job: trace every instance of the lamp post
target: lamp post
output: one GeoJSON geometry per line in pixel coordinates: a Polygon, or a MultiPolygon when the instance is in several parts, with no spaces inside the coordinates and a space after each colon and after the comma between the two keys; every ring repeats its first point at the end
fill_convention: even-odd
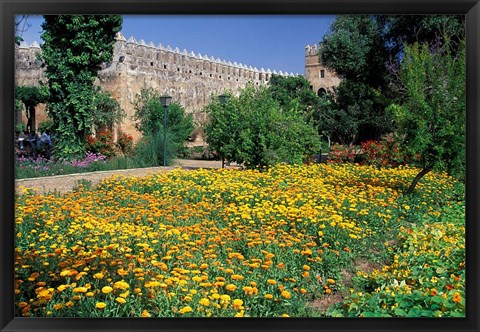
{"type": "Polygon", "coordinates": [[[171,102],[172,98],[173,97],[166,95],[164,95],[160,97],[161,106],[162,104],[164,111],[164,125],[163,123],[164,139],[163,158],[163,165],[165,168],[166,164],[166,124],[168,107],[171,102]]]}
{"type": "MultiPolygon", "coordinates": [[[[229,96],[230,95],[223,94],[218,96],[220,103],[222,106],[228,102],[229,96]]],[[[222,170],[224,167],[224,158],[222,154],[222,170]]]]}

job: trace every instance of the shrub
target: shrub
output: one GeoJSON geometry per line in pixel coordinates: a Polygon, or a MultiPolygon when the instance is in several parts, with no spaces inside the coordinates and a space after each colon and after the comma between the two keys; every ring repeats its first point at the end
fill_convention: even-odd
{"type": "MultiPolygon", "coordinates": [[[[145,136],[136,144],[134,157],[136,164],[141,167],[148,167],[163,166],[163,157],[164,143],[163,130],[161,127],[158,132],[152,135],[145,136]]],[[[167,129],[167,140],[166,161],[166,165],[170,165],[172,161],[178,154],[179,143],[174,141],[174,135],[167,129]]]]}
{"type": "Polygon", "coordinates": [[[113,140],[113,136],[111,132],[106,130],[102,130],[95,137],[91,136],[87,136],[88,143],[87,150],[88,150],[94,153],[100,153],[110,158],[116,155],[117,151],[115,142],[113,140]]]}
{"type": "Polygon", "coordinates": [[[334,163],[352,162],[353,164],[355,157],[355,151],[356,147],[344,146],[345,145],[335,144],[331,146],[328,156],[327,162],[334,163]]]}
{"type": "Polygon", "coordinates": [[[219,154],[222,159],[240,164],[244,163],[247,168],[252,168],[268,166],[283,162],[291,164],[301,164],[304,158],[318,150],[319,138],[312,124],[306,121],[300,109],[300,104],[294,103],[284,108],[273,98],[270,91],[266,88],[257,88],[249,86],[241,92],[239,97],[231,96],[226,104],[215,101],[210,104],[207,109],[209,120],[206,127],[207,141],[211,148],[219,154]]]}
{"type": "MultiPolygon", "coordinates": [[[[133,103],[135,111],[134,120],[137,120],[136,127],[144,136],[155,137],[161,130],[163,133],[163,126],[164,118],[163,107],[160,101],[160,93],[152,88],[147,89],[142,89],[135,99],[133,103]]],[[[179,103],[171,103],[168,108],[166,125],[170,136],[168,141],[174,143],[176,155],[171,157],[175,158],[179,154],[185,154],[189,151],[185,145],[186,141],[190,138],[194,129],[193,118],[192,114],[186,114],[185,110],[179,103]]]]}
{"type": "Polygon", "coordinates": [[[390,136],[382,137],[381,141],[376,141],[372,140],[361,143],[362,153],[360,159],[360,163],[380,167],[396,167],[400,165],[406,165],[407,157],[401,149],[398,141],[394,140],[390,134],[390,136]]]}
{"type": "Polygon", "coordinates": [[[133,137],[129,134],[119,131],[117,139],[117,145],[120,151],[126,156],[130,156],[133,152],[133,137]]]}

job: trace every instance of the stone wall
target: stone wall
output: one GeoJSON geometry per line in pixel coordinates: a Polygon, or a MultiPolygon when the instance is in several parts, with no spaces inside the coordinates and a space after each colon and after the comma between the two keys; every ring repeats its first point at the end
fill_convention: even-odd
{"type": "MultiPolygon", "coordinates": [[[[210,103],[212,94],[220,94],[229,91],[235,95],[250,82],[255,85],[267,84],[272,74],[287,76],[294,76],[294,74],[256,68],[239,63],[228,61],[197,53],[168,46],[149,44],[142,40],[137,41],[132,37],[126,40],[122,33],[117,33],[112,62],[103,64],[95,84],[110,92],[127,114],[125,121],[119,126],[122,130],[133,135],[136,141],[141,135],[134,127],[133,116],[135,112],[132,102],[141,89],[151,87],[157,90],[162,94],[170,94],[174,100],[184,106],[187,112],[193,113],[195,121],[200,123],[205,120],[204,107],[210,103]]],[[[41,53],[41,49],[36,41],[30,45],[23,43],[16,49],[15,75],[16,85],[37,85],[39,81],[46,81],[42,61],[36,56],[41,53]]],[[[321,64],[318,55],[318,47],[307,45],[305,49],[305,77],[310,83],[314,91],[320,94],[324,91],[330,90],[340,82],[340,78],[331,70],[321,64]]],[[[37,125],[46,119],[45,106],[40,104],[37,109],[37,125]]]]}
{"type": "MultiPolygon", "coordinates": [[[[195,121],[202,122],[205,118],[203,108],[210,103],[212,94],[220,94],[229,91],[236,95],[250,82],[256,85],[267,84],[272,74],[291,76],[295,74],[254,68],[240,63],[227,61],[209,56],[161,45],[147,44],[143,40],[137,41],[132,36],[128,41],[121,33],[117,33],[112,62],[103,64],[96,83],[105,90],[110,92],[127,114],[127,119],[119,126],[122,130],[133,135],[136,140],[140,135],[134,127],[133,116],[135,111],[132,106],[132,102],[141,89],[151,87],[157,90],[162,94],[168,94],[172,96],[174,101],[178,102],[185,107],[186,111],[193,113],[195,121]]],[[[35,54],[42,52],[37,42],[29,46],[24,43],[16,48],[16,85],[37,85],[39,80],[46,81],[41,61],[37,60],[35,54]]],[[[37,125],[45,117],[42,106],[39,106],[37,125]]]]}

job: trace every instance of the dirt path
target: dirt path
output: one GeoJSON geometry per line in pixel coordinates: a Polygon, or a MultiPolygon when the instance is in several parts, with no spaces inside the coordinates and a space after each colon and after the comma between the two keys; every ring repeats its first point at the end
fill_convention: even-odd
{"type": "MultiPolygon", "coordinates": [[[[77,185],[79,180],[83,180],[90,181],[93,185],[97,184],[103,179],[115,174],[129,176],[144,176],[158,172],[163,172],[175,169],[181,167],[182,169],[191,170],[202,168],[209,169],[207,168],[214,169],[221,168],[221,161],[190,160],[176,159],[173,166],[129,169],[109,171],[102,171],[64,175],[36,178],[23,179],[15,180],[16,190],[21,186],[38,190],[38,192],[43,193],[58,191],[59,192],[64,192],[72,190],[77,185]]],[[[239,168],[235,166],[229,166],[226,168],[239,168]]]]}

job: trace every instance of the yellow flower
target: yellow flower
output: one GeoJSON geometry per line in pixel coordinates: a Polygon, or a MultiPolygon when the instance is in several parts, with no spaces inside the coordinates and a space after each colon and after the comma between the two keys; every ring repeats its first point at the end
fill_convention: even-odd
{"type": "Polygon", "coordinates": [[[229,284],[224,287],[229,291],[234,291],[237,287],[237,286],[233,284],[229,284]]]}
{"type": "Polygon", "coordinates": [[[105,276],[101,273],[97,273],[92,276],[96,279],[101,279],[105,276]]]}
{"type": "Polygon", "coordinates": [[[122,280],[120,281],[118,281],[114,283],[114,288],[117,289],[127,290],[130,287],[128,283],[122,280]]]}
{"type": "Polygon", "coordinates": [[[184,314],[190,312],[194,311],[193,310],[190,306],[186,306],[182,308],[179,311],[180,314],[184,314]]]}
{"type": "Polygon", "coordinates": [[[282,317],[291,317],[287,314],[285,313],[280,316],[282,317]]]}
{"type": "Polygon", "coordinates": [[[92,292],[87,292],[86,295],[88,297],[93,297],[94,295],[94,293],[92,292]]]}
{"type": "Polygon", "coordinates": [[[233,306],[235,310],[241,309],[243,305],[243,301],[240,299],[234,299],[233,302],[233,306]]]}
{"type": "Polygon", "coordinates": [[[273,295],[271,294],[265,294],[264,298],[265,297],[267,299],[272,299],[273,297],[273,295]]]}
{"type": "Polygon", "coordinates": [[[105,294],[107,294],[113,291],[113,288],[109,286],[105,286],[102,288],[102,292],[105,294]]]}
{"type": "Polygon", "coordinates": [[[141,314],[141,317],[150,317],[150,315],[148,311],[147,310],[143,310],[141,314]]]}
{"type": "Polygon", "coordinates": [[[96,308],[101,309],[105,308],[106,306],[107,305],[103,302],[97,302],[96,304],[96,308]]]}
{"type": "Polygon", "coordinates": [[[74,288],[73,291],[75,293],[85,293],[89,290],[85,287],[76,287],[78,288],[74,288]]]}
{"type": "Polygon", "coordinates": [[[117,297],[116,300],[117,302],[122,304],[126,303],[126,300],[122,297],[117,297]]]}
{"type": "Polygon", "coordinates": [[[267,282],[268,283],[272,285],[275,285],[276,283],[276,281],[272,279],[268,279],[267,282]]]}
{"type": "Polygon", "coordinates": [[[229,295],[225,294],[224,294],[220,296],[221,301],[227,302],[231,301],[229,300],[231,299],[229,295]]]}
{"type": "Polygon", "coordinates": [[[333,279],[327,279],[327,282],[330,284],[335,284],[335,280],[333,279]]]}
{"type": "Polygon", "coordinates": [[[282,296],[283,297],[287,299],[288,299],[292,296],[291,295],[288,291],[283,290],[281,294],[282,296]]]}
{"type": "Polygon", "coordinates": [[[57,290],[61,292],[65,290],[65,289],[69,287],[68,285],[61,285],[57,287],[57,290]]]}
{"type": "Polygon", "coordinates": [[[199,301],[199,305],[200,304],[204,306],[209,306],[210,304],[210,303],[209,299],[205,298],[203,298],[199,301]]]}

